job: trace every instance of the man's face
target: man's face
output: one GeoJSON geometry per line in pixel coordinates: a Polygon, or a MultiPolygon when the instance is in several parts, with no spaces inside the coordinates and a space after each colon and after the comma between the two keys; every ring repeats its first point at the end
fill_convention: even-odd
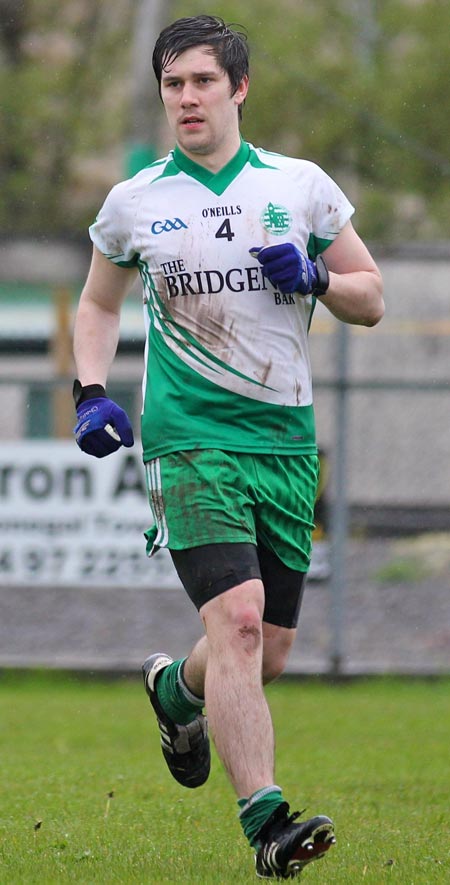
{"type": "Polygon", "coordinates": [[[227,162],[235,152],[239,133],[238,107],[247,95],[248,79],[244,78],[236,93],[232,97],[230,79],[206,46],[190,48],[163,69],[161,81],[161,95],[165,108],[169,124],[181,149],[195,161],[200,162],[202,157],[217,158],[227,162]],[[231,156],[225,156],[231,151],[231,156]]]}

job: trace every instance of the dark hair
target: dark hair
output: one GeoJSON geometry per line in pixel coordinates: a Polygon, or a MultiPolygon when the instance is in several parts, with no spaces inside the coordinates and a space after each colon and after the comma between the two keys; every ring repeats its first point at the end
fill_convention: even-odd
{"type": "Polygon", "coordinates": [[[155,44],[152,61],[153,67],[158,82],[159,92],[161,96],[161,83],[162,73],[165,66],[176,59],[182,53],[193,46],[207,45],[221,68],[227,73],[231,84],[232,96],[236,92],[244,76],[248,75],[249,69],[249,50],[246,35],[243,30],[234,30],[219,17],[206,15],[200,15],[192,17],[180,18],[162,30],[155,44]]]}

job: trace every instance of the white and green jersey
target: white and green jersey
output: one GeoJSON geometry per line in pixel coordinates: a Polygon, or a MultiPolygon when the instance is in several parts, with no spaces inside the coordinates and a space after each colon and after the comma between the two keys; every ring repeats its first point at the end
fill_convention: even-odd
{"type": "Polygon", "coordinates": [[[216,175],[185,156],[178,148],[125,182],[114,186],[89,232],[96,247],[116,265],[138,266],[144,287],[144,311],[147,333],[143,395],[142,437],[144,461],[173,451],[212,447],[244,452],[309,453],[316,452],[310,363],[307,336],[315,301],[311,296],[283,295],[262,274],[260,263],[248,253],[250,248],[290,241],[312,258],[328,247],[353,213],[353,207],[333,180],[314,163],[267,152],[242,141],[238,154],[216,175]]]}

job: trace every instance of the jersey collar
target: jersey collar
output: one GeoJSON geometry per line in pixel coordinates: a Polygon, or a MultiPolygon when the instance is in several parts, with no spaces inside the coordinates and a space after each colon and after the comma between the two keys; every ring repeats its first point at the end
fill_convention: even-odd
{"type": "Polygon", "coordinates": [[[213,173],[189,158],[176,146],[173,152],[173,159],[179,169],[202,184],[217,195],[220,196],[238,175],[245,165],[249,158],[250,154],[250,148],[247,142],[241,140],[240,147],[235,155],[219,172],[213,173]]]}

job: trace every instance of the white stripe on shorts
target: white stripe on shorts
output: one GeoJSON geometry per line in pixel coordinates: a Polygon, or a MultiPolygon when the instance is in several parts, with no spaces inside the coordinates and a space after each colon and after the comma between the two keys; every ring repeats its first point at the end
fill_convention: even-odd
{"type": "Polygon", "coordinates": [[[155,523],[157,527],[157,534],[154,541],[154,547],[167,547],[169,539],[169,533],[165,514],[161,480],[160,458],[155,458],[145,464],[149,501],[155,523]]]}

